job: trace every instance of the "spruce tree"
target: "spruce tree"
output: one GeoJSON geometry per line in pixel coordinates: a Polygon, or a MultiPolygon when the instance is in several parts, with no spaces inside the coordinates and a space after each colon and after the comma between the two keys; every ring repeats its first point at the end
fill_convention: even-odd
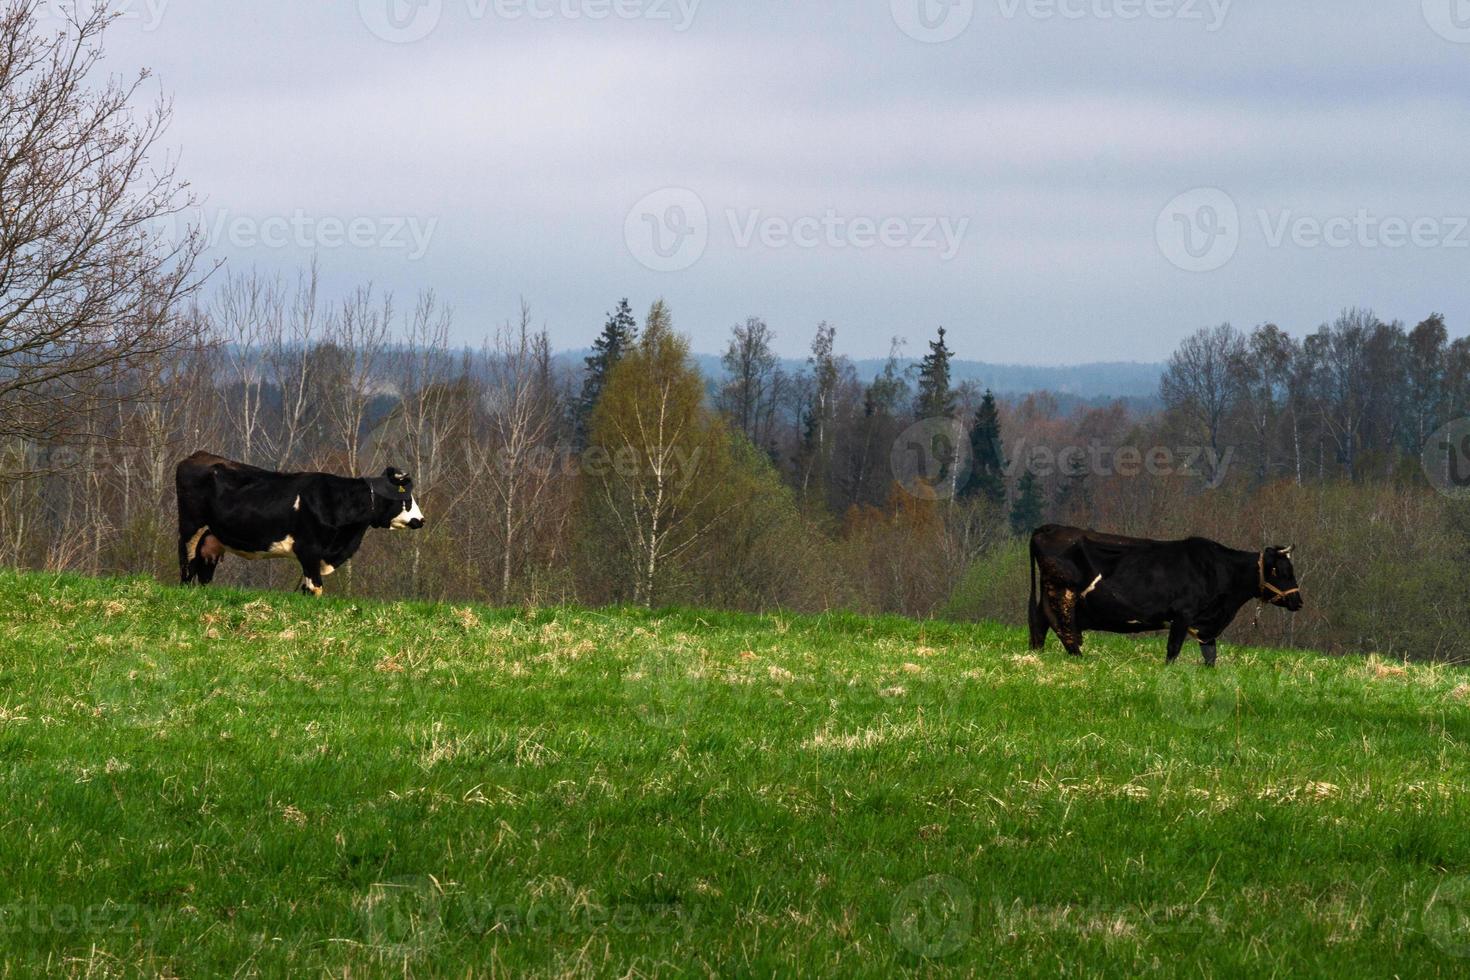
{"type": "Polygon", "coordinates": [[[575,434],[579,451],[586,447],[591,417],[601,397],[612,369],[637,340],[638,330],[628,299],[624,298],[619,303],[615,311],[609,314],[602,332],[594,342],[592,355],[585,359],[586,367],[581,395],[576,404],[575,434]]]}
{"type": "MultiPolygon", "coordinates": [[[[930,353],[922,359],[919,370],[918,389],[914,405],[916,417],[922,422],[954,418],[956,411],[956,395],[950,385],[950,367],[951,353],[945,342],[946,330],[940,326],[937,340],[929,343],[930,353]]],[[[954,466],[957,454],[951,438],[943,436],[936,432],[933,436],[930,448],[939,464],[939,469],[935,486],[945,488],[945,497],[950,496],[957,489],[951,485],[955,477],[954,466]]]]}
{"type": "Polygon", "coordinates": [[[1005,463],[997,404],[993,392],[986,390],[970,432],[972,471],[968,483],[959,491],[962,499],[981,497],[998,506],[1004,506],[1006,495],[1004,475],[1005,463]]]}
{"type": "Polygon", "coordinates": [[[920,365],[915,411],[918,420],[952,418],[956,410],[956,397],[951,385],[950,363],[952,354],[945,342],[946,330],[941,326],[938,331],[938,339],[929,343],[930,353],[923,358],[920,365]]]}

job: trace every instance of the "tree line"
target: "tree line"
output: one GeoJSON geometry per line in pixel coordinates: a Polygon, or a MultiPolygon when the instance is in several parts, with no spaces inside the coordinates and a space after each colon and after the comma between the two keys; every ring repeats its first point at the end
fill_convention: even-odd
{"type": "MultiPolygon", "coordinates": [[[[757,610],[845,610],[1021,620],[1027,585],[1025,534],[1047,520],[1157,537],[1203,534],[1242,548],[1295,543],[1309,610],[1295,619],[1271,611],[1245,640],[1451,659],[1470,655],[1459,627],[1470,607],[1459,583],[1470,569],[1470,517],[1464,497],[1434,489],[1419,459],[1441,425],[1469,414],[1470,340],[1452,339],[1442,316],[1409,327],[1354,308],[1298,339],[1277,326],[1208,328],[1186,338],[1165,367],[1159,412],[1123,402],[1066,411],[1045,391],[1009,400],[952,379],[953,335],[939,328],[911,367],[897,341],[883,366],[863,373],[840,351],[836,326],[816,324],[801,370],[783,368],[771,327],[755,316],[732,326],[717,377],[703,377],[669,306],[614,304],[583,363],[568,369],[525,304],[499,325],[459,324],[430,291],[405,306],[371,284],[327,296],[313,267],[289,281],[248,271],[210,273],[197,235],[165,236],[157,230],[193,200],[155,150],[169,107],[136,111],[137,80],[90,84],[108,17],[100,8],[55,37],[39,35],[23,2],[0,13],[0,184],[8,233],[0,238],[0,563],[35,568],[172,576],[174,557],[173,463],[201,447],[269,469],[369,473],[392,463],[413,473],[430,526],[408,540],[374,535],[339,580],[349,594],[522,604],[627,602],[757,610]]],[[[280,585],[288,568],[227,561],[220,581],[280,585]]],[[[983,332],[961,342],[981,354],[983,332]]]]}
{"type": "MultiPolygon", "coordinates": [[[[754,316],[731,327],[721,377],[703,378],[667,304],[657,300],[639,317],[626,299],[613,306],[582,365],[569,369],[526,305],[467,349],[450,313],[428,292],[404,308],[368,285],[328,299],[310,268],[291,283],[253,273],[225,275],[174,316],[177,334],[193,338],[173,355],[71,376],[66,407],[40,437],[9,426],[0,502],[0,561],[35,567],[170,574],[173,545],[172,463],[199,447],[272,469],[367,473],[392,464],[413,472],[431,525],[410,539],[372,538],[342,580],[353,594],[509,603],[677,603],[752,610],[859,611],[1017,619],[1025,605],[1025,534],[1046,520],[1152,536],[1208,535],[1241,547],[1297,543],[1310,610],[1295,620],[1271,611],[1256,635],[1263,641],[1453,658],[1465,652],[1451,618],[1466,609],[1456,582],[1470,567],[1470,518],[1462,501],[1435,491],[1419,466],[1423,436],[1461,410],[1463,341],[1448,342],[1441,317],[1411,332],[1353,310],[1298,342],[1271,324],[1244,335],[1226,326],[1200,331],[1180,344],[1161,381],[1162,411],[1144,412],[1123,403],[1063,412],[1046,392],[1008,399],[949,382],[952,334],[939,329],[918,364],[903,369],[900,346],[873,377],[859,377],[830,324],[817,325],[804,370],[783,370],[771,328],[754,316]],[[1266,383],[1267,352],[1291,353],[1266,383]]],[[[270,586],[287,573],[270,565],[228,562],[220,580],[270,586]]]]}

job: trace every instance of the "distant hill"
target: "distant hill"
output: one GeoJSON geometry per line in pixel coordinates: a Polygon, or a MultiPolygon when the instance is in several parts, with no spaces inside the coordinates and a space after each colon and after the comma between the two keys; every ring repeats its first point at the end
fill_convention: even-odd
{"type": "MultiPolygon", "coordinates": [[[[978,361],[956,360],[952,362],[954,383],[972,382],[981,388],[989,388],[999,395],[1013,397],[1046,390],[1060,396],[1059,402],[1093,404],[1122,399],[1140,407],[1156,405],[1163,365],[1158,363],[1106,362],[1066,366],[1018,365],[992,364],[978,361]]],[[[702,373],[712,381],[723,377],[725,373],[718,354],[694,354],[695,359],[702,373]]],[[[871,379],[884,369],[886,358],[873,358],[853,361],[860,378],[871,379]]],[[[559,352],[556,359],[568,369],[580,370],[589,350],[559,352]]],[[[808,369],[803,359],[782,359],[782,368],[790,374],[808,369]]],[[[900,362],[906,371],[917,371],[917,359],[905,359],[900,362]]]]}
{"type": "MultiPolygon", "coordinates": [[[[1154,363],[1108,362],[1068,366],[1045,366],[993,364],[977,361],[955,360],[951,362],[953,380],[957,384],[969,381],[1002,395],[1015,395],[1043,391],[1076,396],[1088,400],[1113,398],[1156,399],[1163,365],[1154,363]]],[[[866,359],[854,362],[861,378],[877,374],[887,362],[883,359],[866,359]]],[[[916,369],[918,361],[906,361],[905,365],[916,369]]]]}

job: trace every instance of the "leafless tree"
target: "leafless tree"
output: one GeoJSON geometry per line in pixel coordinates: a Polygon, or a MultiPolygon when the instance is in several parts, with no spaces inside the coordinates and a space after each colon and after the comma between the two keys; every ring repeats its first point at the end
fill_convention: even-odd
{"type": "Polygon", "coordinates": [[[326,334],[336,356],[331,359],[335,376],[329,382],[329,391],[325,398],[326,412],[331,422],[335,452],[331,454],[348,473],[358,474],[381,461],[369,458],[365,452],[370,411],[374,399],[384,392],[384,359],[387,354],[394,316],[393,298],[388,293],[378,300],[371,285],[357,288],[342,305],[338,315],[327,325],[326,334]]]}
{"type": "Polygon", "coordinates": [[[752,444],[762,449],[770,449],[775,412],[780,402],[785,379],[772,345],[774,334],[763,320],[757,317],[752,317],[732,328],[730,341],[722,359],[728,378],[720,393],[720,406],[736,429],[742,432],[752,444]]]}
{"type": "Polygon", "coordinates": [[[545,332],[534,333],[531,328],[531,310],[523,301],[518,322],[497,329],[487,356],[488,386],[485,395],[490,444],[495,455],[487,467],[493,534],[500,548],[500,598],[507,601],[517,570],[528,548],[527,530],[535,524],[539,499],[557,472],[549,441],[555,426],[555,399],[545,372],[550,346],[545,332]]]}
{"type": "Polygon", "coordinates": [[[78,412],[84,406],[105,412],[112,402],[94,395],[125,390],[112,382],[119,370],[144,358],[169,358],[194,343],[193,320],[172,315],[199,282],[193,271],[202,242],[194,228],[170,235],[167,228],[193,203],[172,162],[157,150],[172,111],[166,100],[139,108],[146,71],[128,80],[98,78],[103,36],[112,16],[103,4],[83,5],[55,35],[38,30],[35,0],[12,0],[0,8],[0,318],[0,435],[51,436],[86,427],[78,412]]]}
{"type": "Polygon", "coordinates": [[[275,443],[275,462],[278,467],[289,468],[297,464],[307,432],[322,409],[313,389],[312,360],[311,351],[322,329],[322,316],[319,298],[318,267],[314,259],[309,268],[300,277],[285,316],[283,329],[274,334],[273,343],[262,352],[262,357],[279,392],[280,406],[275,443]]]}
{"type": "MultiPolygon", "coordinates": [[[[1213,452],[1213,459],[1220,459],[1225,423],[1242,395],[1238,365],[1245,355],[1245,341],[1228,323],[1212,328],[1202,329],[1184,341],[1171,358],[1161,381],[1161,396],[1167,406],[1190,423],[1213,452]]],[[[1208,482],[1218,478],[1213,464],[1206,464],[1210,471],[1204,474],[1208,482]]]]}
{"type": "Polygon", "coordinates": [[[216,292],[210,310],[210,319],[213,335],[228,373],[222,381],[226,391],[222,403],[229,417],[230,429],[238,441],[235,449],[241,461],[255,465],[272,462],[276,457],[274,438],[280,431],[264,413],[270,393],[276,389],[265,355],[280,349],[283,342],[285,299],[281,282],[253,271],[243,274],[229,274],[216,292]]]}
{"type": "Polygon", "coordinates": [[[1344,311],[1330,327],[1324,325],[1319,332],[1321,357],[1318,396],[1321,420],[1350,479],[1357,479],[1359,455],[1364,428],[1375,406],[1376,387],[1374,383],[1376,368],[1373,355],[1377,335],[1385,327],[1370,310],[1351,309],[1344,311]]]}

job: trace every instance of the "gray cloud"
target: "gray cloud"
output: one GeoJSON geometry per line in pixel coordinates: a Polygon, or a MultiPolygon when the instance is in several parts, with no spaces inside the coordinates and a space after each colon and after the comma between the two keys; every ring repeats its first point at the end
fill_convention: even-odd
{"type": "Polygon", "coordinates": [[[845,350],[881,354],[895,333],[917,342],[944,323],[966,357],[1035,362],[1159,358],[1193,328],[1223,320],[1310,329],[1342,306],[1364,304],[1408,320],[1441,310],[1459,334],[1470,328],[1465,273],[1470,251],[1452,243],[1333,247],[1271,237],[1282,221],[1470,216],[1461,162],[1469,138],[1470,44],[1447,40],[1417,4],[1350,0],[1230,4],[1216,30],[1208,0],[976,0],[969,26],[949,43],[924,44],[901,31],[888,0],[833,11],[814,4],[703,0],[684,31],[679,6],[651,0],[548,0],[551,18],[499,16],[481,0],[442,0],[433,30],[416,43],[388,43],[371,30],[374,6],[411,0],[228,4],[127,0],[110,48],[114,69],[150,64],[175,100],[182,166],[213,213],[256,222],[304,214],[310,221],[437,222],[423,258],[374,244],[324,247],[315,233],[266,248],[223,237],[219,250],[233,264],[292,270],[316,249],[331,284],[369,278],[403,293],[432,286],[456,307],[460,334],[471,343],[526,295],[562,346],[585,345],[617,298],[666,296],[698,348],[716,350],[729,324],[752,313],[768,317],[788,354],[801,350],[817,320],[835,321],[845,350]],[[1224,267],[1200,274],[1179,269],[1157,238],[1161,208],[1191,188],[1222,188],[1239,210],[1238,244],[1224,267]],[[626,240],[630,207],[650,193],[669,187],[691,189],[708,212],[708,243],[695,263],[674,273],[649,270],[626,240]],[[825,229],[805,245],[742,245],[732,230],[758,220],[797,230],[830,226],[833,215],[844,225],[835,243],[825,229]],[[968,222],[955,256],[915,245],[915,221],[968,222]],[[910,222],[904,244],[863,246],[866,223],[910,222]],[[1120,19],[1131,9],[1175,10],[1175,15],[1120,19]],[[638,16],[563,16],[615,8],[638,16]]]}

